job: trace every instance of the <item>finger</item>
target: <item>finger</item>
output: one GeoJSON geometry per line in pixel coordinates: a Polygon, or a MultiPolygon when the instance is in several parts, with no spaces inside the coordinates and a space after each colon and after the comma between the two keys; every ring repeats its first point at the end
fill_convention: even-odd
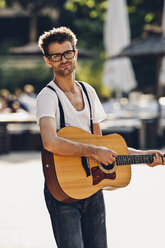
{"type": "Polygon", "coordinates": [[[105,165],[108,166],[109,164],[110,163],[106,161],[102,163],[105,165]]]}
{"type": "Polygon", "coordinates": [[[154,158],[153,164],[155,165],[159,165],[162,164],[162,158],[157,154],[154,158]]]}
{"type": "Polygon", "coordinates": [[[111,155],[114,157],[116,157],[118,154],[112,151],[111,150],[111,155]]]}
{"type": "Polygon", "coordinates": [[[112,154],[110,160],[111,158],[111,161],[115,162],[116,160],[116,159],[112,154]]]}
{"type": "Polygon", "coordinates": [[[155,154],[158,158],[159,156],[163,161],[163,154],[158,152],[155,154]]]}
{"type": "Polygon", "coordinates": [[[164,159],[163,155],[159,155],[158,158],[159,156],[159,160],[160,164],[164,164],[165,162],[165,157],[164,159]]]}
{"type": "Polygon", "coordinates": [[[158,164],[156,156],[154,156],[153,161],[154,162],[147,164],[151,167],[153,167],[158,164]]]}
{"type": "Polygon", "coordinates": [[[115,162],[111,160],[108,161],[105,161],[103,164],[107,166],[110,165],[111,165],[115,162]]]}
{"type": "Polygon", "coordinates": [[[161,157],[161,165],[165,165],[165,158],[163,157],[161,157]]]}
{"type": "Polygon", "coordinates": [[[155,161],[160,161],[161,159],[161,157],[157,152],[154,157],[154,161],[157,162],[155,161]]]}
{"type": "Polygon", "coordinates": [[[160,163],[161,163],[161,158],[157,153],[154,158],[154,162],[155,164],[160,163]]]}
{"type": "Polygon", "coordinates": [[[163,157],[164,154],[160,151],[160,153],[158,150],[157,154],[158,152],[159,156],[163,157]]]}

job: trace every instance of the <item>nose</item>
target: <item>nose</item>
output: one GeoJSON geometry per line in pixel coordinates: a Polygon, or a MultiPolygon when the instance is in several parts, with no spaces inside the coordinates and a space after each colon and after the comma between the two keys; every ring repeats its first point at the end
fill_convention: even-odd
{"type": "Polygon", "coordinates": [[[62,62],[66,62],[67,60],[64,56],[63,54],[61,60],[62,62]]]}

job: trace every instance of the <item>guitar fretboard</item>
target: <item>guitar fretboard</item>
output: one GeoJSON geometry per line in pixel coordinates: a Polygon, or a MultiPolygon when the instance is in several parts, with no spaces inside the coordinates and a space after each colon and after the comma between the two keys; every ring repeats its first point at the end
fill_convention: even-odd
{"type": "MultiPolygon", "coordinates": [[[[156,155],[154,154],[149,154],[145,155],[119,155],[116,157],[116,161],[117,165],[121,165],[134,164],[152,163],[153,161],[153,157],[156,155]]],[[[165,157],[165,154],[162,156],[165,157]]]]}

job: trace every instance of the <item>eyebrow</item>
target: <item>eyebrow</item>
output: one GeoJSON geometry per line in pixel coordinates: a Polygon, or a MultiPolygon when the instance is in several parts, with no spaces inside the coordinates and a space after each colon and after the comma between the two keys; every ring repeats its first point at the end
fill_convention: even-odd
{"type": "Polygon", "coordinates": [[[75,49],[69,49],[65,51],[62,53],[57,52],[59,53],[49,53],[49,55],[55,55],[58,54],[56,55],[60,54],[60,55],[66,52],[71,51],[75,51],[75,49]]]}

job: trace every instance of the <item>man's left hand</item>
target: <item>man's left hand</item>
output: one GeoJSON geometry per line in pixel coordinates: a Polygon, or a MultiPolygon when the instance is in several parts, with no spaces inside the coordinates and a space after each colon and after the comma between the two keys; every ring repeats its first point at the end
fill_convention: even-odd
{"type": "Polygon", "coordinates": [[[165,156],[163,159],[163,153],[157,150],[150,150],[145,152],[147,153],[145,154],[153,154],[154,153],[155,154],[153,163],[147,163],[148,166],[153,167],[157,166],[158,165],[165,165],[165,156]]]}

